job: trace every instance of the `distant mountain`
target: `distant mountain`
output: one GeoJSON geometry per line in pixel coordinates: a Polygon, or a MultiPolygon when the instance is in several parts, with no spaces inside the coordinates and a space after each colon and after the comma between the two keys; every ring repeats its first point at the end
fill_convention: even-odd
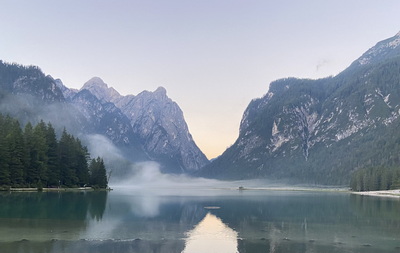
{"type": "Polygon", "coordinates": [[[7,93],[15,95],[21,94],[26,95],[30,95],[41,99],[45,103],[59,102],[63,102],[64,98],[62,93],[60,89],[56,86],[52,79],[44,75],[42,71],[38,67],[32,66],[25,67],[21,65],[15,64],[7,64],[0,60],[0,88],[1,93],[5,94],[7,93]]]}
{"type": "Polygon", "coordinates": [[[10,64],[0,61],[0,112],[4,114],[8,114],[18,119],[23,124],[30,122],[35,125],[42,119],[47,122],[57,122],[70,130],[72,134],[77,134],[77,129],[87,124],[84,118],[68,105],[62,91],[51,76],[46,76],[38,67],[32,66],[24,66],[16,64],[10,64]]]}
{"type": "Polygon", "coordinates": [[[239,136],[235,143],[218,158],[199,172],[201,176],[228,179],[258,178],[262,177],[294,180],[300,182],[323,184],[348,184],[351,173],[359,168],[374,166],[398,166],[400,162],[400,34],[380,42],[351,64],[351,66],[335,77],[314,80],[306,79],[286,78],[271,83],[268,93],[261,98],[252,100],[242,117],[239,136]]]}
{"type": "Polygon", "coordinates": [[[61,80],[47,76],[37,67],[5,63],[0,60],[0,112],[8,114],[19,119],[22,124],[29,122],[36,123],[42,119],[46,122],[51,122],[60,131],[65,127],[73,134],[80,136],[99,134],[108,138],[120,149],[128,160],[135,161],[153,160],[161,163],[161,167],[164,172],[185,173],[196,171],[209,162],[194,142],[189,132],[181,110],[177,104],[167,97],[165,89],[160,87],[155,93],[146,91],[136,96],[122,96],[115,90],[109,87],[99,78],[93,78],[84,84],[81,90],[70,89],[64,86],[61,80]]]}
{"type": "Polygon", "coordinates": [[[123,97],[113,88],[108,86],[101,78],[97,77],[93,77],[93,78],[86,82],[81,89],[82,90],[87,90],[89,91],[101,101],[104,102],[110,102],[114,103],[114,102],[123,97]]]}
{"type": "Polygon", "coordinates": [[[350,68],[359,66],[364,65],[370,65],[379,63],[379,62],[388,60],[400,56],[400,32],[395,35],[395,36],[377,43],[376,45],[363,54],[360,58],[353,62],[350,68]]]}
{"type": "Polygon", "coordinates": [[[126,96],[122,96],[112,88],[107,85],[99,78],[92,78],[82,87],[81,91],[88,90],[104,103],[112,103],[116,105],[129,120],[134,133],[137,137],[146,153],[150,158],[160,162],[164,165],[166,171],[175,173],[190,172],[197,171],[208,163],[207,159],[194,142],[183,117],[183,113],[177,104],[168,97],[164,88],[160,86],[155,92],[144,91],[136,96],[130,95],[126,96]]]}

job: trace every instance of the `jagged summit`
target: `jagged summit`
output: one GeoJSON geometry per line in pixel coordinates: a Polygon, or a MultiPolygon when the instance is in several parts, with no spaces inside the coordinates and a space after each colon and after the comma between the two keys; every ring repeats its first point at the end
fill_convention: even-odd
{"type": "MultiPolygon", "coordinates": [[[[158,87],[154,92],[144,91],[137,95],[122,96],[116,90],[108,86],[100,77],[94,77],[87,81],[80,90],[70,89],[65,86],[61,80],[47,76],[37,67],[26,67],[14,64],[10,65],[0,61],[0,109],[18,118],[22,122],[34,122],[40,119],[51,121],[61,129],[65,127],[85,136],[86,134],[104,136],[117,145],[129,161],[144,161],[151,160],[160,162],[162,172],[181,173],[188,173],[198,170],[209,162],[193,140],[183,116],[183,112],[175,102],[167,96],[167,90],[163,87],[158,87]]],[[[130,172],[125,163],[121,161],[124,168],[130,172]]]]}
{"type": "Polygon", "coordinates": [[[155,94],[161,98],[161,97],[165,97],[167,96],[167,92],[165,88],[161,86],[157,88],[154,92],[155,94]]]}
{"type": "Polygon", "coordinates": [[[120,98],[122,96],[113,88],[108,86],[101,78],[97,77],[94,77],[87,81],[80,90],[84,90],[84,89],[88,90],[100,100],[109,102],[111,101],[112,102],[120,98]]]}
{"type": "MultiPolygon", "coordinates": [[[[179,173],[196,171],[208,163],[208,160],[194,142],[183,117],[183,113],[177,104],[167,96],[167,92],[165,88],[160,86],[153,92],[146,90],[135,96],[133,95],[122,96],[112,88],[110,88],[101,78],[95,77],[85,83],[81,90],[87,90],[104,103],[113,103],[127,117],[134,134],[141,143],[144,150],[149,157],[157,161],[161,162],[167,172],[179,173]]],[[[86,103],[80,102],[82,106],[86,103]]]]}
{"type": "Polygon", "coordinates": [[[127,96],[120,100],[117,105],[128,118],[134,131],[142,141],[143,148],[149,156],[159,161],[167,167],[169,172],[179,173],[196,171],[208,163],[207,159],[194,142],[186,124],[182,111],[177,104],[172,99],[167,96],[167,90],[163,87],[158,87],[154,92],[144,91],[135,96],[127,96]]]}
{"type": "Polygon", "coordinates": [[[91,87],[96,86],[101,88],[108,89],[108,85],[99,77],[94,77],[89,80],[83,85],[82,89],[87,89],[91,87]]]}

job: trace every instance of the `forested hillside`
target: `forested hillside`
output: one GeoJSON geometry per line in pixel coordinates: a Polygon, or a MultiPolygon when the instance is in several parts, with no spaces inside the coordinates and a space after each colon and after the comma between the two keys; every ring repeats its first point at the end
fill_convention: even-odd
{"type": "Polygon", "coordinates": [[[0,186],[7,187],[35,187],[39,188],[48,187],[73,187],[89,185],[103,188],[107,187],[107,180],[105,167],[101,158],[93,159],[89,165],[90,156],[86,147],[82,145],[81,141],[68,133],[65,129],[62,133],[61,138],[57,140],[55,131],[50,123],[46,124],[42,121],[34,127],[30,122],[22,129],[18,121],[10,117],[0,114],[0,186]]]}

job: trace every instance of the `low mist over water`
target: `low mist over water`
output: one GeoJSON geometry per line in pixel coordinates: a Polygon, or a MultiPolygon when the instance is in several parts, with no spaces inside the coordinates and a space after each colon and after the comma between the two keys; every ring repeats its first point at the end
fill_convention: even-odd
{"type": "Polygon", "coordinates": [[[186,194],[190,193],[190,190],[207,189],[224,188],[237,187],[234,182],[228,182],[202,178],[195,178],[182,174],[165,174],[160,171],[160,164],[154,162],[142,162],[131,165],[130,172],[126,178],[117,181],[113,181],[111,185],[113,188],[129,190],[128,189],[152,191],[159,191],[164,194],[166,190],[171,191],[179,191],[183,189],[186,190],[180,194],[186,194]]]}

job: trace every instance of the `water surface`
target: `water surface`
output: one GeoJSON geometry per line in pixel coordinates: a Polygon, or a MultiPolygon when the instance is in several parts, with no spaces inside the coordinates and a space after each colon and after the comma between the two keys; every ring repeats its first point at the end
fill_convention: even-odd
{"type": "Polygon", "coordinates": [[[217,253],[252,252],[364,252],[400,252],[400,200],[352,195],[345,193],[285,191],[196,190],[195,194],[186,194],[185,190],[174,193],[158,192],[147,192],[117,189],[111,192],[15,193],[0,193],[0,252],[131,252],[155,252],[159,253],[176,252],[193,253],[198,252],[217,253]]]}

